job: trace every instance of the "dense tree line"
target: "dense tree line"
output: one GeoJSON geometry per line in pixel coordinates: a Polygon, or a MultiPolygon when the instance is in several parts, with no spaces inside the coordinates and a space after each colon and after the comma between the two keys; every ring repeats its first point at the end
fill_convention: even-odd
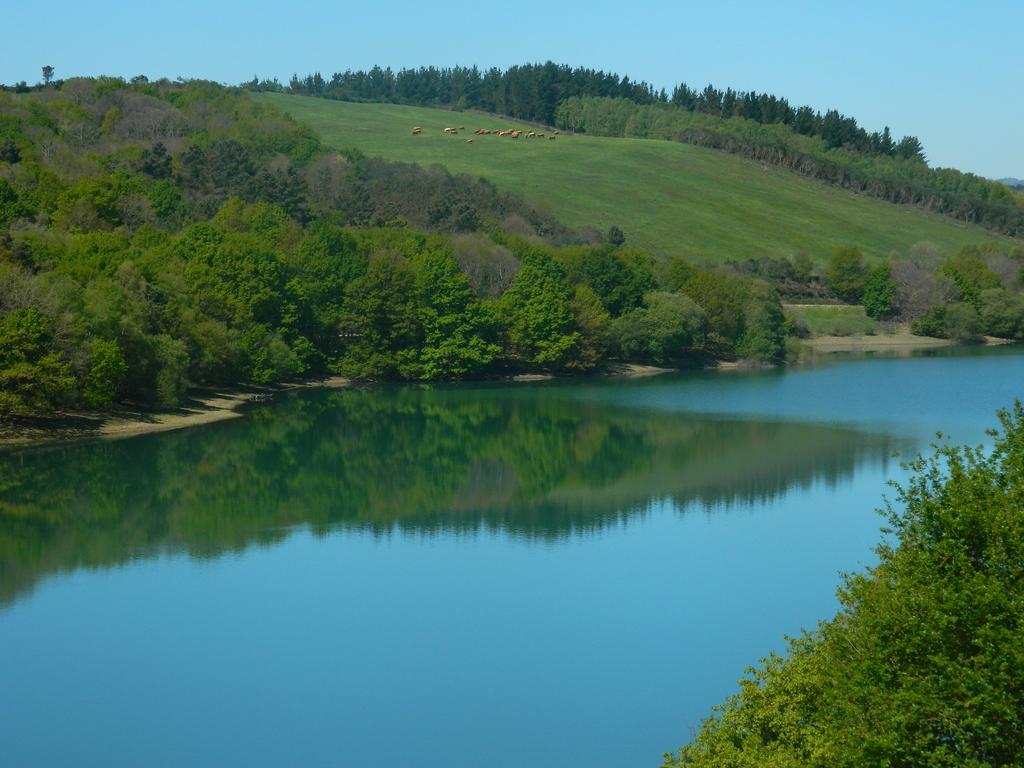
{"type": "Polygon", "coordinates": [[[369,379],[449,379],[519,371],[588,371],[611,360],[675,363],[721,356],[776,361],[784,355],[783,318],[778,293],[761,279],[710,268],[688,267],[686,280],[664,278],[647,255],[624,246],[622,233],[573,232],[482,180],[451,176],[446,171],[326,152],[311,132],[241,92],[208,83],[135,82],[105,78],[71,80],[28,94],[0,95],[0,413],[40,414],[62,407],[102,408],[121,400],[168,406],[180,402],[189,386],[272,381],[331,372],[369,379]]]}
{"type": "Polygon", "coordinates": [[[1024,340],[1024,248],[988,243],[979,246],[966,246],[954,255],[943,258],[935,247],[928,244],[917,244],[906,257],[868,264],[861,253],[852,247],[838,249],[827,265],[823,279],[834,295],[847,303],[863,305],[869,317],[907,322],[915,334],[972,342],[985,335],[1006,339],[1024,340]]]}
{"type": "Polygon", "coordinates": [[[847,147],[861,153],[924,159],[923,148],[916,137],[908,136],[896,142],[887,126],[882,132],[868,133],[856,120],[833,109],[822,113],[808,106],[793,107],[786,98],[754,91],[721,90],[710,84],[700,91],[682,82],[670,94],[647,83],[601,70],[548,63],[519,65],[503,70],[495,67],[482,72],[478,67],[427,67],[394,69],[375,66],[369,70],[334,72],[328,80],[318,72],[303,76],[293,75],[286,86],[277,81],[255,78],[244,86],[253,90],[283,91],[342,100],[378,101],[490,111],[521,119],[554,125],[558,106],[567,99],[578,97],[620,98],[639,104],[669,104],[691,111],[723,118],[740,117],[762,124],[783,124],[803,135],[822,137],[828,147],[847,147]]]}
{"type": "Polygon", "coordinates": [[[709,85],[699,92],[683,83],[674,89],[668,103],[687,110],[722,118],[741,117],[757,123],[786,125],[800,135],[821,137],[827,148],[844,147],[862,154],[896,156],[908,159],[925,160],[924,149],[917,137],[907,136],[896,142],[887,125],[883,131],[870,133],[858,124],[855,118],[844,115],[831,108],[823,114],[809,106],[793,107],[785,98],[755,91],[739,92],[729,88],[721,90],[709,85]]]}
{"type": "Polygon", "coordinates": [[[841,609],[834,618],[790,641],[787,655],[766,657],[741,683],[739,692],[720,706],[687,747],[666,757],[665,766],[751,766],[943,766],[962,768],[1020,765],[1024,750],[1024,640],[1020,605],[1024,595],[1024,415],[1019,402],[1012,412],[1001,414],[1002,427],[991,452],[943,447],[932,457],[912,462],[913,476],[885,509],[893,539],[878,546],[879,564],[863,573],[848,576],[839,592],[841,609]]]}
{"type": "Polygon", "coordinates": [[[581,97],[566,99],[559,108],[555,123],[558,128],[602,136],[668,139],[716,149],[784,167],[809,177],[898,204],[912,205],[979,225],[1010,236],[1024,236],[1024,200],[1010,188],[975,175],[951,169],[932,169],[912,151],[875,152],[861,151],[858,140],[836,143],[825,134],[803,133],[782,122],[761,123],[738,116],[728,119],[698,110],[691,110],[670,104],[641,105],[626,99],[581,97]]]}
{"type": "Polygon", "coordinates": [[[643,104],[665,101],[667,96],[649,84],[604,71],[547,63],[513,66],[505,70],[494,68],[483,71],[476,67],[425,67],[394,70],[377,66],[369,70],[336,72],[327,80],[318,72],[301,77],[294,74],[286,86],[275,80],[261,80],[257,77],[242,86],[252,90],[281,91],[341,100],[373,101],[480,110],[552,125],[558,105],[567,98],[574,96],[594,96],[624,98],[643,104]]]}
{"type": "MultiPolygon", "coordinates": [[[[839,247],[822,266],[815,265],[805,254],[779,259],[767,257],[728,261],[724,266],[728,271],[765,280],[776,289],[783,301],[795,303],[839,303],[862,306],[869,318],[908,325],[914,334],[971,342],[985,336],[1024,341],[1024,246],[989,242],[977,245],[969,245],[948,256],[932,243],[918,243],[905,255],[894,253],[887,259],[869,262],[856,246],[839,247]]],[[[808,333],[797,318],[790,318],[787,331],[799,337],[808,333]]],[[[670,268],[678,271],[687,262],[671,261],[670,268]]]]}

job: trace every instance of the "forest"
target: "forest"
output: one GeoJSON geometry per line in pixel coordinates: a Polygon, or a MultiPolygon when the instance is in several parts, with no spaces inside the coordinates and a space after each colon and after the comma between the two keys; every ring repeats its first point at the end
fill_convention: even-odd
{"type": "Polygon", "coordinates": [[[711,86],[698,90],[680,82],[671,93],[617,74],[549,62],[482,71],[475,67],[393,69],[376,66],[369,70],[336,72],[327,80],[319,73],[292,77],[288,84],[256,77],[242,86],[252,91],[282,91],[332,99],[387,102],[489,112],[593,135],[667,139],[708,147],[779,165],[801,174],[894,203],[917,206],[1015,237],[1024,233],[1024,195],[1000,183],[953,169],[929,168],[921,142],[914,135],[896,139],[887,127],[872,133],[835,109],[817,110],[809,106],[794,106],[783,96],[711,86]]]}
{"type": "Polygon", "coordinates": [[[523,372],[584,373],[627,362],[668,366],[703,365],[718,359],[767,364],[783,361],[804,329],[782,304],[802,298],[863,304],[871,317],[909,321],[922,333],[966,340],[985,334],[1024,338],[1023,249],[999,244],[969,248],[951,257],[923,244],[907,257],[870,265],[853,245],[839,250],[824,269],[799,254],[785,260],[743,255],[724,267],[675,259],[659,262],[629,244],[622,229],[574,231],[483,179],[451,175],[445,170],[326,151],[312,132],[242,91],[202,81],[153,83],[140,76],[130,82],[110,78],[61,80],[25,93],[0,93],[0,416],[46,415],[65,409],[103,410],[120,401],[169,408],[181,401],[189,387],[278,382],[333,373],[364,380],[444,380],[500,376],[523,372]]]}
{"type": "Polygon", "coordinates": [[[0,94],[0,411],[6,414],[45,414],[60,408],[104,408],[121,400],[169,407],[180,401],[189,386],[271,382],[332,372],[365,379],[452,379],[521,371],[586,372],[613,358],[661,363],[739,356],[771,361],[784,357],[783,316],[778,293],[760,279],[698,268],[686,285],[663,291],[653,259],[624,245],[622,233],[573,232],[483,180],[452,176],[445,171],[326,152],[311,132],[239,91],[204,82],[175,83],[102,79],[67,80],[28,94],[0,94]]]}

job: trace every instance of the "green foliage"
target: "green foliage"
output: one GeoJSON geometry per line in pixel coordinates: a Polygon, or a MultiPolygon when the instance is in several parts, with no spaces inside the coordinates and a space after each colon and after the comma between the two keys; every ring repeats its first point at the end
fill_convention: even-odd
{"type": "Polygon", "coordinates": [[[894,540],[878,546],[879,564],[866,572],[848,576],[839,592],[841,610],[833,619],[791,641],[787,656],[769,656],[741,682],[739,693],[727,700],[703,725],[694,742],[666,757],[665,767],[865,766],[974,768],[1017,765],[1024,750],[1024,620],[1020,605],[1024,597],[1024,411],[1019,402],[1011,413],[1000,413],[1002,428],[991,451],[945,447],[910,464],[913,475],[885,510],[894,540]]]}
{"type": "Polygon", "coordinates": [[[184,342],[165,334],[161,334],[153,337],[150,341],[154,371],[153,388],[153,402],[159,406],[170,407],[179,405],[187,390],[188,384],[187,373],[189,357],[184,342]]]}
{"type": "MultiPolygon", "coordinates": [[[[681,255],[658,267],[646,251],[624,247],[619,231],[572,231],[519,197],[500,193],[483,178],[453,176],[442,169],[386,162],[355,150],[336,155],[322,150],[316,136],[267,104],[212,83],[133,82],[77,79],[66,88],[0,101],[0,311],[12,340],[0,359],[4,413],[48,413],[59,407],[104,409],[119,401],[171,407],[182,402],[189,386],[274,382],[335,370],[358,378],[436,380],[527,370],[589,372],[613,352],[623,359],[683,363],[683,356],[781,360],[787,327],[778,295],[820,294],[822,288],[807,264],[769,256],[734,258],[724,267],[701,266],[681,255]]],[[[941,333],[966,338],[980,331],[1020,334],[1017,297],[991,292],[986,271],[1005,276],[1008,291],[1021,256],[1000,245],[963,250],[949,279],[979,288],[971,310],[943,306],[941,333]]],[[[550,159],[557,146],[536,141],[529,151],[550,159]]],[[[526,146],[504,141],[486,151],[518,152],[526,146]]],[[[559,150],[572,155],[578,137],[562,137],[559,150]]],[[[430,138],[410,142],[404,125],[400,134],[405,145],[429,146],[430,138]]],[[[645,220],[619,210],[612,221],[645,220]]],[[[616,206],[635,197],[616,192],[616,206]]],[[[642,226],[629,240],[642,241],[642,226]]]]}
{"type": "Polygon", "coordinates": [[[21,200],[17,192],[5,178],[0,177],[0,227],[5,226],[17,218],[31,214],[31,209],[25,202],[21,200]]]}
{"type": "Polygon", "coordinates": [[[951,339],[962,342],[975,341],[983,331],[982,321],[976,308],[973,304],[958,302],[947,305],[933,307],[924,315],[911,323],[911,332],[916,335],[951,339]]]}
{"type": "Polygon", "coordinates": [[[364,378],[392,378],[414,373],[416,353],[415,347],[419,333],[415,292],[415,277],[407,262],[396,257],[377,256],[369,261],[366,273],[349,284],[344,299],[341,329],[346,342],[340,370],[348,375],[364,378]]]}
{"type": "Polygon", "coordinates": [[[39,410],[47,410],[60,406],[73,384],[70,368],[52,349],[52,338],[49,321],[36,308],[26,308],[0,316],[0,417],[31,414],[39,410]]]}
{"type": "Polygon", "coordinates": [[[484,338],[485,320],[479,304],[470,290],[467,276],[460,269],[449,249],[427,250],[418,257],[416,265],[416,289],[421,340],[419,345],[416,377],[424,379],[460,378],[481,372],[491,364],[500,351],[498,346],[484,338]]]}
{"type": "Polygon", "coordinates": [[[746,279],[722,268],[696,270],[683,286],[682,292],[693,300],[702,310],[707,318],[708,342],[711,346],[719,348],[726,354],[735,353],[735,347],[743,333],[745,326],[745,312],[748,295],[746,279]]]}
{"type": "Polygon", "coordinates": [[[941,338],[946,338],[946,327],[945,323],[946,315],[946,306],[933,306],[922,316],[914,320],[911,324],[911,330],[914,335],[941,338]]]}
{"type": "Polygon", "coordinates": [[[857,304],[861,303],[867,282],[868,270],[862,253],[857,248],[850,246],[845,246],[836,250],[829,260],[825,274],[826,282],[837,297],[849,304],[857,304]]]}
{"type": "Polygon", "coordinates": [[[670,291],[677,292],[681,291],[695,273],[695,267],[690,261],[682,257],[672,257],[662,268],[662,276],[661,284],[664,289],[670,291]]]}
{"type": "Polygon", "coordinates": [[[90,343],[90,360],[82,395],[85,402],[92,408],[106,408],[117,398],[120,385],[127,373],[128,367],[121,349],[115,342],[97,338],[90,343]]]}
{"type": "Polygon", "coordinates": [[[501,300],[501,309],[505,324],[504,333],[507,344],[513,358],[541,368],[561,369],[569,366],[577,353],[581,338],[575,327],[569,291],[565,281],[564,270],[549,257],[533,252],[525,261],[510,287],[501,300]]]}
{"type": "Polygon", "coordinates": [[[1001,288],[992,288],[980,292],[979,297],[981,327],[985,334],[1004,339],[1024,339],[1024,295],[1016,294],[1001,288]]]}
{"type": "Polygon", "coordinates": [[[659,365],[677,363],[689,352],[704,344],[707,321],[705,314],[694,300],[687,296],[668,292],[653,292],[646,297],[646,306],[636,308],[611,322],[610,333],[613,348],[621,359],[632,360],[659,365]]]}
{"type": "Polygon", "coordinates": [[[736,352],[741,357],[765,363],[775,362],[785,358],[785,320],[783,310],[777,292],[765,283],[757,282],[751,286],[744,313],[744,330],[736,346],[736,352]]]}
{"type": "Polygon", "coordinates": [[[891,267],[888,262],[882,262],[869,270],[865,283],[862,298],[862,302],[866,315],[877,320],[891,316],[895,310],[896,285],[893,280],[891,267]]]}
{"type": "Polygon", "coordinates": [[[962,300],[978,307],[981,291],[1001,287],[1002,283],[998,275],[990,269],[981,257],[973,254],[969,251],[963,252],[947,260],[939,270],[940,274],[951,279],[959,289],[962,300]]]}
{"type": "Polygon", "coordinates": [[[620,256],[617,250],[603,248],[588,250],[581,260],[580,270],[587,285],[597,294],[605,308],[614,318],[642,303],[644,291],[651,288],[649,277],[638,270],[634,271],[620,256]]]}
{"type": "Polygon", "coordinates": [[[597,294],[588,286],[582,285],[576,287],[572,302],[572,312],[575,324],[580,336],[578,356],[568,366],[579,371],[586,371],[596,367],[605,356],[608,350],[611,319],[597,294]]]}
{"type": "Polygon", "coordinates": [[[976,340],[982,332],[982,328],[977,308],[972,304],[966,303],[954,303],[946,306],[944,337],[963,342],[976,340]]]}

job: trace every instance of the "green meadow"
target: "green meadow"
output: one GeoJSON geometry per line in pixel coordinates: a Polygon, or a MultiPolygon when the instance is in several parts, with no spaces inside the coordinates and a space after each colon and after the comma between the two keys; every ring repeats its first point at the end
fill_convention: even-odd
{"type": "Polygon", "coordinates": [[[474,129],[523,127],[515,121],[481,114],[387,104],[355,103],[263,92],[252,97],[269,102],[316,130],[329,147],[358,149],[367,155],[426,165],[441,164],[453,172],[486,177],[502,190],[518,192],[539,208],[549,210],[569,226],[622,227],[629,243],[662,257],[677,255],[714,261],[762,256],[783,257],[803,251],[820,263],[840,245],[855,244],[870,258],[905,252],[917,241],[931,241],[951,253],[963,245],[995,238],[990,232],[912,208],[882,202],[722,152],[667,141],[560,135],[557,141],[474,135],[474,129]],[[465,126],[458,136],[445,135],[443,128],[465,126]],[[410,134],[414,125],[424,128],[420,136],[410,134]]]}
{"type": "Polygon", "coordinates": [[[791,304],[786,306],[790,312],[803,321],[809,331],[814,334],[845,336],[856,335],[872,335],[878,332],[879,326],[877,321],[867,316],[862,306],[791,304]]]}

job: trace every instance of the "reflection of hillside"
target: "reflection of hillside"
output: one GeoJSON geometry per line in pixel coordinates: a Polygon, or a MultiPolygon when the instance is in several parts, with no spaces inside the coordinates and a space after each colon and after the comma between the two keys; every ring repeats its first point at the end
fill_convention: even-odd
{"type": "Polygon", "coordinates": [[[161,551],[185,551],[198,558],[280,540],[298,523],[323,533],[339,525],[424,532],[492,528],[527,537],[557,537],[598,528],[644,510],[653,499],[671,498],[678,504],[744,504],[777,496],[794,485],[848,476],[862,459],[886,457],[893,447],[886,437],[827,427],[646,412],[543,395],[506,397],[497,391],[403,389],[303,394],[237,423],[140,439],[0,456],[0,601],[11,601],[48,573],[84,566],[108,566],[161,551]]]}

